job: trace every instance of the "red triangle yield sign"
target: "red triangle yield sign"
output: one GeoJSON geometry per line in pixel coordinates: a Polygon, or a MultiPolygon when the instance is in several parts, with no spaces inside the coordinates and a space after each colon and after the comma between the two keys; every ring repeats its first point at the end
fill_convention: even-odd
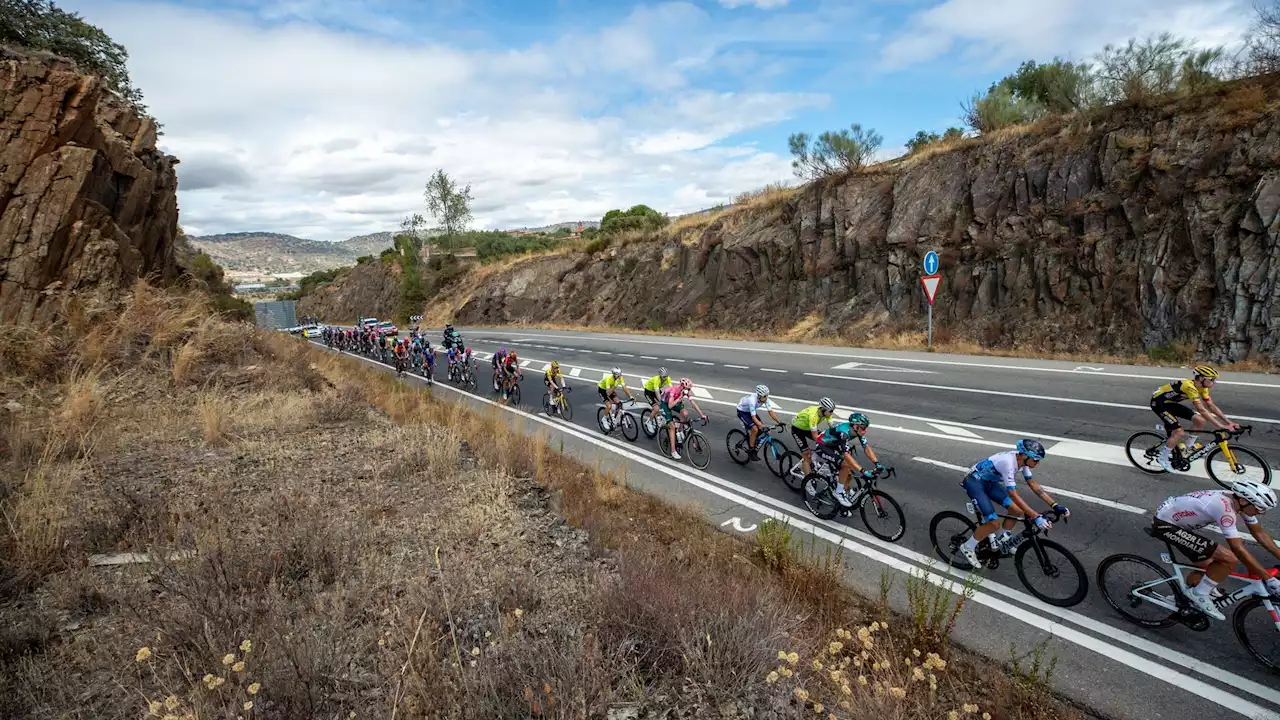
{"type": "Polygon", "coordinates": [[[924,289],[927,300],[932,306],[941,281],[941,275],[929,275],[920,277],[921,283],[924,289]]]}

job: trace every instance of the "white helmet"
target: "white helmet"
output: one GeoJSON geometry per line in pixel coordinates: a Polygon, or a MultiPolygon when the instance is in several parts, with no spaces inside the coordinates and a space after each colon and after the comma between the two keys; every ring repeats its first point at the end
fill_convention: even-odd
{"type": "Polygon", "coordinates": [[[819,407],[828,414],[834,413],[836,407],[834,401],[827,397],[820,398],[819,407]]]}
{"type": "Polygon", "coordinates": [[[1232,483],[1230,489],[1239,498],[1257,507],[1261,513],[1276,508],[1277,500],[1275,493],[1270,487],[1254,481],[1245,480],[1232,483]]]}
{"type": "Polygon", "coordinates": [[[615,366],[611,370],[611,372],[614,377],[619,377],[623,374],[620,368],[615,366]]]}
{"type": "Polygon", "coordinates": [[[769,389],[765,384],[760,384],[756,386],[755,391],[756,395],[761,397],[769,395],[769,389]]]}

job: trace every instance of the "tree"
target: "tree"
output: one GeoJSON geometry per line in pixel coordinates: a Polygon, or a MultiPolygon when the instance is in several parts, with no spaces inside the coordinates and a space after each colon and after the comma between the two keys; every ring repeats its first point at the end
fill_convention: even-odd
{"type": "Polygon", "coordinates": [[[47,51],[73,60],[81,70],[102,77],[108,86],[143,112],[142,92],[132,85],[127,68],[128,53],[123,46],[115,42],[101,29],[84,21],[78,13],[63,11],[50,0],[0,0],[0,42],[32,49],[47,51]]]}
{"type": "Polygon", "coordinates": [[[938,133],[921,130],[912,138],[907,141],[906,145],[909,154],[917,152],[922,149],[931,144],[939,142],[951,142],[964,138],[964,133],[963,129],[955,127],[951,127],[946,130],[944,134],[940,135],[938,133]]]}
{"type": "Polygon", "coordinates": [[[422,235],[426,222],[422,214],[415,213],[405,217],[400,226],[400,231],[393,237],[393,245],[400,254],[415,261],[419,260],[423,243],[422,235]]]}
{"type": "Polygon", "coordinates": [[[1244,71],[1249,74],[1262,74],[1280,71],[1280,0],[1262,0],[1254,4],[1255,18],[1254,23],[1246,40],[1244,71]]]}
{"type": "Polygon", "coordinates": [[[459,190],[456,182],[441,169],[437,169],[427,183],[424,193],[429,211],[436,219],[442,230],[451,252],[453,238],[466,229],[472,217],[470,206],[472,200],[470,184],[459,190]]]}
{"type": "Polygon", "coordinates": [[[1166,32],[1139,42],[1132,38],[1124,48],[1108,44],[1096,57],[1097,63],[1096,79],[1098,91],[1103,101],[1109,104],[1124,101],[1142,101],[1180,91],[1191,91],[1216,81],[1221,73],[1218,65],[1224,54],[1222,47],[1196,51],[1187,42],[1166,32]]]}
{"type": "Polygon", "coordinates": [[[962,109],[966,124],[978,133],[988,133],[1006,127],[1032,122],[1045,114],[1046,110],[1037,102],[1016,97],[1007,86],[997,84],[985,95],[975,94],[968,103],[962,103],[962,109]]]}
{"type": "Polygon", "coordinates": [[[656,210],[646,205],[638,204],[625,211],[618,209],[609,210],[602,218],[599,229],[600,234],[610,235],[629,230],[652,231],[662,228],[667,224],[667,217],[656,210]]]}
{"type": "Polygon", "coordinates": [[[1088,105],[1092,96],[1093,75],[1091,66],[1083,63],[1077,64],[1056,58],[1049,63],[1039,64],[1033,60],[1024,61],[1015,72],[993,85],[990,92],[1003,87],[1013,97],[1025,103],[1036,103],[1046,112],[1054,114],[1064,114],[1082,109],[1088,105]]]}
{"type": "Polygon", "coordinates": [[[853,124],[850,128],[834,132],[829,131],[822,133],[810,149],[810,136],[806,133],[797,133],[790,136],[789,147],[793,157],[792,165],[793,171],[800,178],[816,179],[842,171],[851,171],[864,167],[883,143],[882,135],[871,129],[864,130],[860,124],[853,124]]]}

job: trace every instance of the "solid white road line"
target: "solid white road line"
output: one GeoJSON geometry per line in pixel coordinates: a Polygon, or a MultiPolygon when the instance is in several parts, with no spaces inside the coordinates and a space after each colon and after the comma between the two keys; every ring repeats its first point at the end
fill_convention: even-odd
{"type": "MultiPolygon", "coordinates": [[[[1060,638],[1074,643],[1168,683],[1220,704],[1248,717],[1263,720],[1280,720],[1279,714],[1174,669],[1114,646],[1119,642],[1280,705],[1280,691],[1215,667],[1198,659],[1072,611],[1040,603],[1025,593],[984,579],[973,599],[979,604],[987,606],[1060,638]],[[1090,630],[1107,640],[1100,640],[993,596],[1000,595],[1090,630]]],[[[938,564],[932,558],[830,521],[817,521],[822,525],[866,543],[859,544],[791,515],[796,509],[767,496],[744,489],[702,471],[681,466],[669,459],[645,457],[632,451],[618,439],[594,437],[574,426],[556,422],[444,385],[438,385],[454,392],[529,418],[625,456],[649,467],[797,528],[899,570],[917,573],[933,584],[956,593],[961,591],[944,575],[963,579],[967,574],[945,566],[941,572],[930,569],[938,564]],[[927,568],[919,568],[873,550],[869,546],[927,564],[927,568]],[[779,508],[782,512],[763,507],[760,502],[779,508]]],[[[357,355],[351,356],[386,368],[386,365],[357,355]]]]}
{"type": "MultiPolygon", "coordinates": [[[[1138,514],[1149,514],[1149,510],[1130,505],[1066,490],[1042,485],[1043,489],[1048,492],[1123,511],[1138,514]]],[[[967,473],[969,468],[942,461],[921,457],[912,457],[915,461],[951,470],[960,473],[967,473]]]]}
{"type": "MultiPolygon", "coordinates": [[[[1054,396],[1049,396],[984,389],[889,380],[819,373],[805,372],[807,376],[847,380],[858,382],[904,386],[969,393],[1040,400],[1138,410],[1150,412],[1150,406],[1144,405],[1128,404],[1054,396]]],[[[1235,419],[1280,424],[1280,419],[1235,416],[1235,419]]]]}
{"type": "MultiPolygon", "coordinates": [[[[611,341],[699,348],[721,350],[740,350],[806,356],[843,358],[855,360],[872,360],[943,365],[986,369],[1094,375],[1112,378],[1134,378],[1150,381],[1168,382],[1167,373],[1162,375],[1113,372],[1080,366],[1071,369],[979,362],[869,355],[845,352],[822,352],[693,343],[634,339],[620,336],[608,336],[611,341]]],[[[1243,381],[1220,380],[1217,385],[1236,385],[1280,389],[1280,384],[1243,381]]],[[[543,337],[563,339],[590,340],[599,341],[601,337],[561,335],[543,337]]]]}

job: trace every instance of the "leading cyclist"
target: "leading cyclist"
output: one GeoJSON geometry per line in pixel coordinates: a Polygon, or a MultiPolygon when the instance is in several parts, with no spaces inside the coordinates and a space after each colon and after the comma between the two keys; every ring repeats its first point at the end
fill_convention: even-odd
{"type": "Polygon", "coordinates": [[[1159,387],[1152,395],[1150,407],[1163,423],[1167,438],[1156,460],[1166,472],[1174,472],[1170,460],[1174,448],[1180,444],[1186,434],[1177,419],[1191,420],[1193,433],[1202,430],[1207,419],[1223,430],[1236,431],[1239,426],[1228,418],[1218,407],[1210,397],[1209,391],[1219,378],[1219,373],[1210,365],[1195,366],[1193,378],[1174,381],[1159,387]],[[1182,403],[1190,400],[1192,408],[1182,403]]]}
{"type": "Polygon", "coordinates": [[[1273,489],[1254,481],[1244,480],[1232,483],[1229,490],[1202,490],[1167,498],[1155,511],[1152,518],[1153,535],[1179,548],[1193,563],[1204,570],[1188,576],[1187,583],[1191,588],[1189,598],[1196,608],[1215,619],[1223,620],[1224,616],[1213,604],[1211,593],[1216,586],[1225,579],[1238,563],[1242,563],[1254,577],[1267,577],[1265,584],[1268,592],[1280,598],[1280,579],[1268,577],[1268,572],[1248,550],[1238,530],[1238,519],[1242,517],[1254,539],[1279,560],[1280,549],[1266,530],[1262,528],[1256,516],[1276,507],[1277,499],[1273,489]],[[1217,525],[1227,542],[1226,548],[1195,532],[1211,523],[1217,525]]]}

